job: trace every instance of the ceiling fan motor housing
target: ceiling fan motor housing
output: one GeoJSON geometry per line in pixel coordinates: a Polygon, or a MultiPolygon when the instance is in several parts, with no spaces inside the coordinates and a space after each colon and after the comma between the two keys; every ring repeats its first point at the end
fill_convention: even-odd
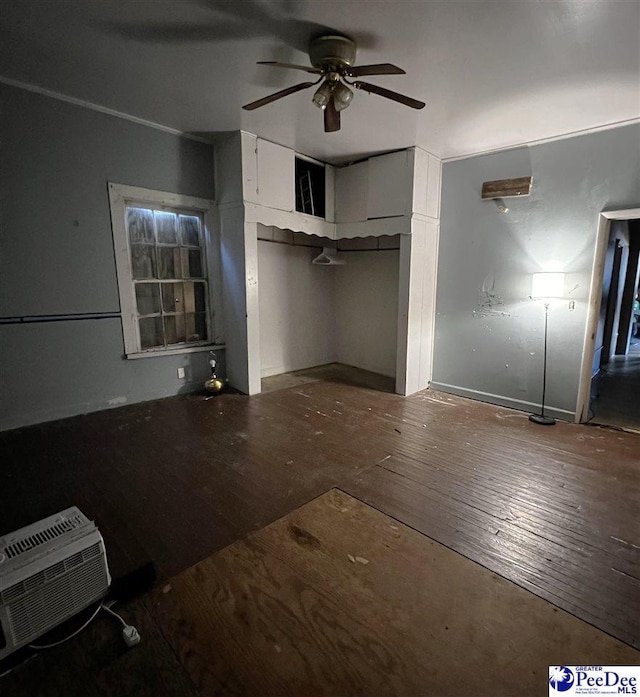
{"type": "Polygon", "coordinates": [[[347,37],[335,35],[320,36],[310,42],[309,53],[311,64],[315,67],[321,69],[328,66],[339,67],[349,67],[354,64],[356,55],[356,46],[355,42],[347,37]]]}

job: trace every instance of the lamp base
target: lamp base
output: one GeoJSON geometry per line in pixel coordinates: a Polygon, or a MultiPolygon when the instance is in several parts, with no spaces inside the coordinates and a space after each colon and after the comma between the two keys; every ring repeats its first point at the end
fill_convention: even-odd
{"type": "Polygon", "coordinates": [[[554,418],[537,414],[533,414],[529,416],[529,420],[534,423],[541,425],[555,425],[556,421],[554,418]]]}

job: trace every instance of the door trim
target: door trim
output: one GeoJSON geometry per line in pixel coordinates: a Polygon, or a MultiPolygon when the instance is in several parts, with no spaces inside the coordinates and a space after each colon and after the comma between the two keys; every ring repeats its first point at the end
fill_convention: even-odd
{"type": "Polygon", "coordinates": [[[640,208],[626,209],[600,212],[599,215],[594,257],[588,303],[587,320],[583,344],[582,359],[575,414],[575,423],[581,423],[588,419],[593,361],[595,349],[595,343],[600,311],[605,259],[611,224],[611,220],[627,220],[640,218],[640,208]]]}

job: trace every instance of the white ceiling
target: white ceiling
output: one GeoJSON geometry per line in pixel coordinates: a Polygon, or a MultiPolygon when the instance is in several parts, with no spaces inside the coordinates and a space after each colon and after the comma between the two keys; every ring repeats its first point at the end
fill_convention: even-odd
{"type": "Polygon", "coordinates": [[[3,0],[0,15],[0,75],[190,133],[210,135],[240,128],[329,162],[347,161],[368,154],[417,144],[442,158],[467,155],[640,118],[640,0],[392,1],[330,0],[3,0]],[[343,115],[341,132],[324,134],[321,113],[311,102],[312,90],[300,92],[253,112],[242,111],[241,105],[308,78],[305,73],[254,65],[260,59],[309,64],[305,49],[309,37],[324,27],[351,35],[359,44],[356,64],[392,62],[407,70],[407,75],[372,77],[367,80],[428,102],[420,112],[360,91],[343,115]]]}

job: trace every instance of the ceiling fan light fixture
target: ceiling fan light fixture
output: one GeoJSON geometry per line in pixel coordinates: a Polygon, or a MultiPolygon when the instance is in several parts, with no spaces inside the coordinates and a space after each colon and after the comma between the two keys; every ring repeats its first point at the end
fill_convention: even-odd
{"type": "Polygon", "coordinates": [[[316,75],[316,80],[297,84],[261,98],[248,104],[243,105],[243,109],[253,110],[310,87],[317,87],[312,99],[313,103],[323,111],[324,129],[326,133],[340,131],[340,112],[348,108],[353,99],[354,93],[351,87],[385,98],[414,109],[421,109],[425,107],[425,103],[386,88],[357,79],[352,82],[347,78],[359,78],[363,76],[390,75],[406,74],[404,70],[390,63],[380,63],[354,66],[356,55],[356,43],[346,36],[332,33],[314,38],[310,43],[309,56],[312,67],[276,61],[261,61],[260,64],[282,68],[299,70],[316,75]]]}
{"type": "Polygon", "coordinates": [[[331,98],[333,91],[333,85],[330,80],[325,80],[316,91],[314,95],[312,100],[315,105],[321,109],[325,109],[329,102],[331,98]]]}
{"type": "Polygon", "coordinates": [[[337,81],[333,89],[334,104],[337,111],[341,111],[347,108],[350,104],[353,98],[353,91],[342,82],[337,81]]]}

